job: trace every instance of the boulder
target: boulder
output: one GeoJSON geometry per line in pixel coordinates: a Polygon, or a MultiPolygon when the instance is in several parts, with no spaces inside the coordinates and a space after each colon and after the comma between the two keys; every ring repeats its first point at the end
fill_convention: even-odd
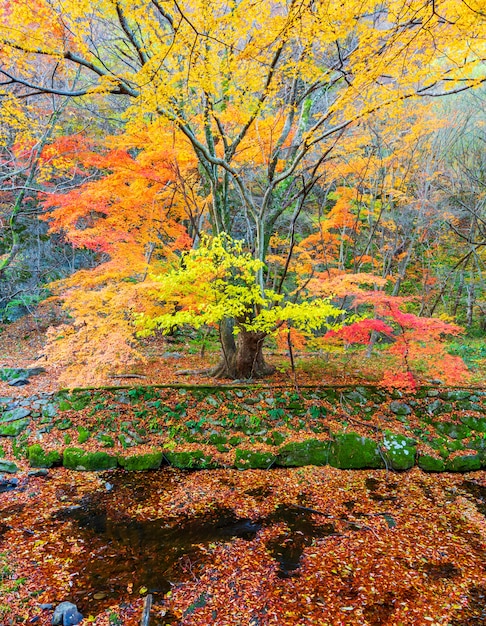
{"type": "Polygon", "coordinates": [[[273,465],[276,461],[276,456],[270,452],[252,451],[250,450],[236,449],[235,466],[238,469],[267,469],[273,465]]]}
{"type": "Polygon", "coordinates": [[[164,453],[169,464],[180,469],[209,469],[216,468],[217,465],[211,456],[199,450],[193,451],[169,452],[164,453]]]}
{"type": "Polygon", "coordinates": [[[441,434],[446,435],[453,439],[463,439],[470,436],[470,430],[467,425],[462,423],[458,424],[451,422],[434,422],[433,425],[437,432],[441,434]]]}
{"type": "Polygon", "coordinates": [[[424,455],[419,455],[417,461],[418,467],[424,471],[431,472],[441,472],[445,471],[445,463],[443,459],[435,457],[426,454],[424,455]]]}
{"type": "Polygon", "coordinates": [[[392,433],[388,431],[384,434],[383,445],[385,452],[385,457],[387,462],[391,469],[396,470],[406,470],[412,468],[415,463],[415,459],[417,448],[414,440],[399,434],[392,433]]]}
{"type": "Polygon", "coordinates": [[[402,416],[410,415],[412,412],[412,408],[407,404],[403,402],[397,401],[393,401],[390,405],[390,409],[394,414],[402,416]]]}
{"type": "Polygon", "coordinates": [[[446,471],[455,472],[462,472],[475,471],[481,469],[481,461],[479,455],[464,455],[462,456],[457,456],[453,458],[446,461],[446,471]]]}
{"type": "Polygon", "coordinates": [[[105,452],[89,452],[79,448],[68,448],[64,450],[63,457],[63,464],[65,468],[83,471],[94,471],[112,469],[116,468],[118,464],[116,456],[112,456],[105,452]]]}
{"type": "Polygon", "coordinates": [[[27,417],[31,414],[31,410],[23,407],[18,407],[13,409],[6,411],[1,415],[0,420],[0,424],[3,424],[22,419],[27,417]]]}
{"type": "Polygon", "coordinates": [[[302,442],[290,442],[280,447],[278,452],[277,461],[278,465],[286,467],[297,467],[309,465],[325,465],[328,463],[329,451],[329,442],[315,439],[309,439],[302,442]]]}
{"type": "Polygon", "coordinates": [[[360,469],[369,468],[371,469],[384,468],[385,465],[379,445],[375,442],[367,438],[354,433],[341,433],[336,435],[330,446],[329,455],[329,464],[334,467],[342,469],[360,469]]]}
{"type": "Polygon", "coordinates": [[[119,465],[126,470],[131,471],[140,471],[158,469],[161,465],[163,458],[163,452],[152,452],[154,453],[138,454],[127,456],[119,456],[118,461],[119,465]]]}
{"type": "Polygon", "coordinates": [[[11,473],[16,473],[19,469],[15,463],[6,460],[0,459],[0,472],[11,473]]]}
{"type": "Polygon", "coordinates": [[[35,444],[28,447],[27,454],[30,466],[37,468],[48,468],[61,463],[61,454],[54,450],[48,452],[44,451],[40,444],[35,444]]]}
{"type": "Polygon", "coordinates": [[[52,619],[52,626],[75,626],[83,620],[83,615],[78,610],[76,605],[70,602],[65,601],[60,603],[55,609],[52,619]]]}
{"type": "Polygon", "coordinates": [[[15,437],[27,428],[30,422],[29,418],[24,419],[19,419],[3,424],[0,423],[0,436],[4,436],[15,437]]]}
{"type": "Polygon", "coordinates": [[[19,377],[11,380],[7,383],[10,386],[16,386],[14,387],[24,386],[30,384],[30,382],[28,378],[23,377],[19,377]]]}

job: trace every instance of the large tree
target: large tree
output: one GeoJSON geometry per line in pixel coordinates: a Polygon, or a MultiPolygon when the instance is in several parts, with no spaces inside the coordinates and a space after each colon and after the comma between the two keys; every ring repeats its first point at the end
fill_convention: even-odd
{"type": "MultiPolygon", "coordinates": [[[[203,0],[139,2],[132,0],[66,2],[58,4],[43,0],[30,4],[14,0],[3,5],[0,16],[1,66],[4,90],[24,99],[48,92],[85,100],[123,98],[128,128],[132,130],[160,118],[193,150],[209,203],[210,224],[214,235],[226,234],[245,241],[257,263],[255,280],[263,297],[265,289],[265,267],[270,239],[283,222],[294,232],[296,221],[304,216],[314,191],[323,181],[324,165],[348,131],[379,111],[388,110],[390,117],[399,116],[403,103],[413,98],[435,97],[459,92],[486,81],[481,65],[486,57],[485,15],[478,0],[406,0],[326,2],[320,0],[277,2],[266,0],[203,0]]],[[[264,373],[265,367],[257,352],[262,342],[250,332],[235,343],[231,319],[221,322],[225,362],[247,364],[227,373],[239,376],[264,373]]],[[[247,320],[259,313],[257,304],[244,313],[247,320]]],[[[286,262],[277,288],[285,290],[286,262]]],[[[292,256],[294,239],[291,235],[287,258],[292,256]]]]}

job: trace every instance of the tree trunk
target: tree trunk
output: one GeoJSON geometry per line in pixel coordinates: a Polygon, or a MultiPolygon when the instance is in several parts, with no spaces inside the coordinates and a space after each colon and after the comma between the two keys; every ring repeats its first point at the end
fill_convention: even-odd
{"type": "Polygon", "coordinates": [[[231,322],[229,320],[222,326],[220,335],[222,346],[223,358],[219,364],[211,371],[211,375],[220,378],[243,379],[263,378],[273,373],[276,369],[266,363],[262,353],[263,344],[266,334],[259,332],[249,332],[244,330],[240,330],[236,337],[233,335],[231,322]]]}

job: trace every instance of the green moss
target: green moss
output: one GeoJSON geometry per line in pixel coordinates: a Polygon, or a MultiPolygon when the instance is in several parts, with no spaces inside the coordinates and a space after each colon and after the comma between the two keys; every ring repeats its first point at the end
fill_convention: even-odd
{"type": "Polygon", "coordinates": [[[465,415],[460,417],[461,422],[469,428],[476,431],[486,433],[486,418],[480,418],[469,415],[465,415]]]}
{"type": "Polygon", "coordinates": [[[329,447],[329,442],[311,439],[301,442],[290,442],[279,448],[277,460],[278,465],[286,467],[313,465],[324,465],[328,463],[329,447]]]}
{"type": "Polygon", "coordinates": [[[113,448],[115,445],[114,439],[110,436],[102,433],[96,437],[99,442],[102,443],[103,447],[109,448],[113,448]]]}
{"type": "Polygon", "coordinates": [[[4,436],[15,437],[27,428],[30,422],[30,419],[21,419],[10,422],[4,424],[0,424],[0,436],[4,436]]]}
{"type": "Polygon", "coordinates": [[[256,452],[240,449],[236,449],[235,467],[238,469],[254,469],[258,468],[263,469],[267,469],[275,463],[276,457],[274,454],[266,452],[256,452]]]}
{"type": "Polygon", "coordinates": [[[63,419],[57,420],[55,423],[56,428],[60,430],[66,430],[72,427],[72,422],[69,418],[65,418],[63,419]]]}
{"type": "Polygon", "coordinates": [[[170,465],[182,469],[209,469],[216,468],[217,466],[212,457],[199,450],[194,451],[182,452],[165,452],[165,456],[170,465]]]}
{"type": "Polygon", "coordinates": [[[118,459],[119,465],[126,470],[131,471],[142,471],[156,469],[160,468],[163,458],[163,452],[154,452],[150,453],[126,456],[119,456],[118,459]]]}
{"type": "Polygon", "coordinates": [[[368,468],[372,469],[385,467],[379,446],[373,441],[367,438],[354,433],[342,433],[336,435],[330,446],[329,457],[329,463],[331,466],[343,469],[359,469],[368,468]]]}
{"type": "Polygon", "coordinates": [[[437,458],[430,455],[424,454],[426,455],[419,455],[417,461],[418,467],[424,471],[431,472],[440,472],[445,471],[445,463],[443,459],[437,458]]]}
{"type": "Polygon", "coordinates": [[[79,448],[68,448],[64,450],[63,459],[63,466],[69,469],[92,471],[112,469],[117,468],[117,458],[105,452],[88,452],[79,448]]]}
{"type": "Polygon", "coordinates": [[[388,466],[395,470],[407,470],[414,466],[416,453],[416,443],[414,440],[404,436],[387,431],[384,436],[383,444],[385,451],[385,456],[388,466]]]}
{"type": "Polygon", "coordinates": [[[449,459],[446,463],[446,470],[453,472],[464,472],[473,471],[481,469],[481,462],[479,456],[475,455],[465,455],[463,456],[458,456],[452,459],[449,459]]]}
{"type": "Polygon", "coordinates": [[[433,424],[433,425],[437,432],[448,436],[454,439],[462,439],[468,437],[470,434],[470,429],[464,424],[458,424],[450,422],[437,422],[433,424]]]}
{"type": "Polygon", "coordinates": [[[78,443],[82,444],[86,442],[89,438],[90,436],[90,432],[84,427],[80,425],[77,429],[78,431],[78,435],[77,439],[78,443]]]}
{"type": "Polygon", "coordinates": [[[227,437],[224,435],[218,433],[214,433],[210,435],[209,439],[209,443],[213,445],[224,444],[228,443],[227,442],[227,437]]]}
{"type": "Polygon", "coordinates": [[[57,451],[44,451],[40,444],[35,444],[28,447],[27,454],[30,466],[37,468],[48,468],[61,463],[61,454],[57,451]]]}

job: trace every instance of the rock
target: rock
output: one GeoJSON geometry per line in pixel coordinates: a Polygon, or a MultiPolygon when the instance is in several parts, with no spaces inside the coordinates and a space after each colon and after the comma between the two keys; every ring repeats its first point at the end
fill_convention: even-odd
{"type": "Polygon", "coordinates": [[[451,438],[456,439],[463,439],[471,435],[470,430],[465,424],[457,424],[450,422],[435,422],[433,425],[438,433],[446,435],[451,438]]]}
{"type": "Polygon", "coordinates": [[[10,380],[7,384],[10,386],[15,386],[15,387],[28,385],[30,382],[28,378],[21,377],[10,380]]]}
{"type": "Polygon", "coordinates": [[[12,473],[16,473],[19,469],[15,463],[8,461],[4,460],[0,460],[0,472],[12,473]]]}
{"type": "Polygon", "coordinates": [[[279,448],[277,460],[278,465],[286,467],[297,467],[309,465],[325,465],[328,463],[329,449],[329,442],[315,439],[309,439],[302,442],[290,442],[279,448]]]}
{"type": "Polygon", "coordinates": [[[35,444],[28,447],[27,452],[28,459],[31,467],[40,468],[48,468],[61,463],[61,454],[54,450],[47,452],[44,451],[40,444],[35,444]]]}
{"type": "Polygon", "coordinates": [[[276,457],[273,453],[254,451],[240,449],[236,449],[235,466],[238,469],[267,469],[273,465],[276,461],[276,457]]]}
{"type": "Polygon", "coordinates": [[[331,442],[329,453],[329,465],[342,469],[362,469],[366,468],[375,469],[385,467],[379,446],[373,441],[367,438],[354,433],[342,433],[336,435],[334,441],[331,442]]]}
{"type": "Polygon", "coordinates": [[[479,456],[475,455],[464,455],[462,456],[457,456],[452,459],[447,460],[446,465],[446,470],[453,472],[464,472],[473,471],[481,469],[481,462],[479,456]]]}
{"type": "Polygon", "coordinates": [[[385,458],[393,470],[406,470],[412,468],[415,463],[415,458],[417,449],[415,441],[409,438],[399,434],[395,434],[390,432],[385,432],[383,443],[385,450],[385,458]]]}
{"type": "Polygon", "coordinates": [[[112,469],[116,468],[118,464],[116,456],[112,456],[105,452],[88,452],[79,448],[65,448],[63,455],[63,466],[67,468],[82,471],[94,471],[112,469]]]}
{"type": "Polygon", "coordinates": [[[163,452],[154,452],[150,453],[126,456],[119,456],[118,459],[119,465],[126,470],[131,471],[140,471],[158,469],[161,465],[163,458],[163,452]]]}
{"type": "Polygon", "coordinates": [[[81,613],[80,614],[76,606],[76,605],[70,602],[61,602],[56,608],[53,615],[52,620],[52,626],[74,626],[78,624],[82,621],[83,617],[81,613]]]}
{"type": "Polygon", "coordinates": [[[401,402],[397,401],[393,401],[390,405],[390,409],[394,414],[403,416],[412,414],[412,409],[408,404],[401,402]]]}
{"type": "Polygon", "coordinates": [[[486,433],[486,418],[481,418],[468,415],[460,417],[461,422],[471,429],[479,432],[486,433]]]}
{"type": "Polygon", "coordinates": [[[440,397],[445,400],[458,401],[468,399],[472,393],[470,391],[460,390],[450,390],[443,393],[440,393],[440,397]]]}
{"type": "Polygon", "coordinates": [[[431,456],[432,455],[420,455],[417,460],[418,467],[424,471],[431,472],[441,472],[445,471],[445,463],[442,459],[431,456]]]}
{"type": "Polygon", "coordinates": [[[0,424],[0,436],[5,436],[14,437],[16,436],[26,429],[30,422],[30,419],[26,418],[27,419],[22,419],[13,421],[5,424],[0,424]]]}
{"type": "Polygon", "coordinates": [[[169,359],[180,359],[184,357],[184,355],[177,352],[171,352],[167,351],[162,354],[162,358],[169,359]]]}
{"type": "Polygon", "coordinates": [[[8,423],[14,421],[22,419],[29,416],[32,410],[21,407],[17,407],[19,408],[12,409],[5,412],[3,414],[0,418],[0,424],[8,423]]]}
{"type": "Polygon", "coordinates": [[[0,493],[13,490],[14,489],[18,486],[19,482],[17,478],[9,479],[7,479],[2,476],[0,476],[0,493]]]}
{"type": "Polygon", "coordinates": [[[38,367],[34,368],[28,368],[25,372],[27,377],[29,377],[36,376],[41,374],[46,373],[46,369],[42,367],[38,367]]]}
{"type": "Polygon", "coordinates": [[[28,476],[31,477],[45,477],[49,475],[49,473],[47,469],[39,469],[37,470],[32,470],[28,472],[28,476]]]}
{"type": "Polygon", "coordinates": [[[180,469],[209,469],[216,468],[217,466],[212,457],[199,450],[194,451],[180,452],[164,452],[165,456],[169,464],[180,469]]]}

